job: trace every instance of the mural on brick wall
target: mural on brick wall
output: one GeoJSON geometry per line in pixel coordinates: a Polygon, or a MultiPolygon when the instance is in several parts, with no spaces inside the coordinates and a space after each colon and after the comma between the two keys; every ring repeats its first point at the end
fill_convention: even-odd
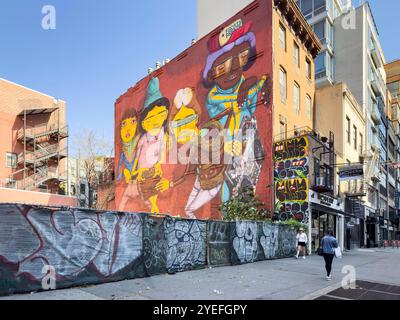
{"type": "Polygon", "coordinates": [[[256,36],[260,23],[240,18],[228,23],[223,30],[207,39],[196,44],[197,51],[194,58],[185,57],[185,61],[174,61],[142,83],[141,89],[129,91],[118,100],[116,106],[116,150],[120,150],[116,167],[117,171],[116,196],[118,209],[122,211],[138,211],[194,219],[223,219],[218,209],[219,204],[240,193],[243,188],[252,187],[266,199],[269,164],[265,160],[268,153],[271,159],[272,118],[269,106],[272,94],[271,71],[271,61],[259,58],[258,47],[264,48],[264,43],[257,45],[256,36]],[[263,130],[258,129],[262,123],[263,130]]]}
{"type": "Polygon", "coordinates": [[[309,144],[308,137],[301,137],[275,143],[274,148],[274,168],[275,190],[275,212],[279,215],[279,219],[283,221],[294,218],[303,223],[307,223],[309,219],[309,213],[310,209],[309,204],[309,159],[308,155],[309,149],[309,144]]]}

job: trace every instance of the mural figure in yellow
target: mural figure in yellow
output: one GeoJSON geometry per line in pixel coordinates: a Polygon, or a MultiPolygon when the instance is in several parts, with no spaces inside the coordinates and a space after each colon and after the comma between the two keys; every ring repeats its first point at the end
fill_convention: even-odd
{"type": "Polygon", "coordinates": [[[159,213],[159,209],[157,204],[158,194],[163,185],[168,184],[167,180],[163,178],[161,163],[165,162],[166,154],[166,148],[168,144],[168,134],[166,130],[167,121],[169,114],[170,103],[168,99],[162,96],[159,87],[159,82],[158,78],[154,78],[149,81],[144,108],[141,113],[140,120],[140,127],[141,137],[138,143],[138,149],[137,156],[138,164],[137,168],[138,173],[137,178],[139,195],[153,213],[159,213]]]}

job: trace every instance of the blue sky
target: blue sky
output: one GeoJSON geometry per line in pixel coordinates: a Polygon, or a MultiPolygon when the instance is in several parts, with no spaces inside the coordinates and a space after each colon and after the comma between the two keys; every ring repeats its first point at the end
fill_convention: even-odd
{"type": "MultiPolygon", "coordinates": [[[[74,138],[82,129],[92,129],[112,140],[114,127],[114,103],[117,97],[147,74],[147,68],[166,58],[172,58],[185,49],[197,34],[197,0],[45,0],[0,0],[0,37],[1,41],[0,60],[0,77],[7,79],[67,101],[69,127],[74,138]],[[44,31],[41,27],[42,7],[49,4],[54,5],[57,11],[57,30],[44,31]]],[[[393,38],[393,28],[400,11],[400,0],[371,0],[371,4],[378,27],[384,51],[388,62],[400,56],[399,49],[393,38]]]]}

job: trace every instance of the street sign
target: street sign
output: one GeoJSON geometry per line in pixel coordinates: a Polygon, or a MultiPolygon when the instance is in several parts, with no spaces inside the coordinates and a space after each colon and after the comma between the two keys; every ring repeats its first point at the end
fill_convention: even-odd
{"type": "Polygon", "coordinates": [[[351,165],[353,166],[348,166],[340,168],[339,171],[339,177],[340,181],[360,180],[364,180],[364,172],[363,165],[351,165]]]}

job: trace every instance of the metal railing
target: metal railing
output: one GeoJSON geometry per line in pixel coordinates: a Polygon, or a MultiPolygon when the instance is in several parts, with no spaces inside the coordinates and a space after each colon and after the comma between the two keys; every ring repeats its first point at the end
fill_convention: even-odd
{"type": "Polygon", "coordinates": [[[67,157],[68,155],[68,148],[66,147],[60,150],[59,149],[59,144],[54,144],[46,148],[40,147],[35,152],[31,151],[27,151],[24,156],[23,152],[19,154],[17,158],[18,164],[20,164],[24,162],[24,161],[29,162],[41,161],[45,158],[50,157],[59,153],[61,157],[67,157]]]}
{"type": "Polygon", "coordinates": [[[27,127],[24,131],[24,128],[19,129],[17,132],[17,139],[20,140],[24,138],[24,136],[31,138],[39,137],[44,135],[53,133],[54,132],[58,132],[63,135],[68,136],[69,131],[68,126],[63,127],[59,128],[58,124],[54,124],[48,125],[46,122],[46,124],[29,127],[27,127]]]}

